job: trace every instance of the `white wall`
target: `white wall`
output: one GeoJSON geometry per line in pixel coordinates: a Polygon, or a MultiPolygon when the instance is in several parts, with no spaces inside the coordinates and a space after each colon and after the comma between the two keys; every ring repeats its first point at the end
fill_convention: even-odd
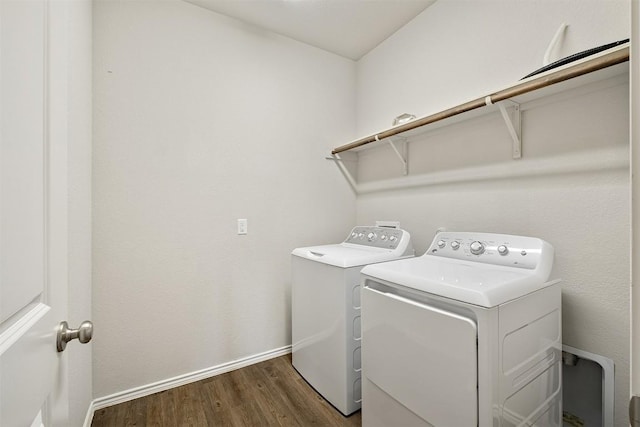
{"type": "Polygon", "coordinates": [[[299,246],[342,240],[355,221],[354,195],[332,162],[324,160],[332,145],[355,137],[355,63],[180,1],[98,1],[94,3],[93,303],[96,332],[94,347],[94,397],[100,397],[285,346],[290,344],[290,250],[299,246]],[[249,235],[236,236],[236,218],[248,218],[249,235]]]}
{"type": "MultiPolygon", "coordinates": [[[[69,200],[68,213],[69,217],[68,310],[68,321],[71,327],[77,328],[83,320],[92,320],[91,301],[91,153],[92,85],[92,2],[89,0],[69,1],[68,15],[69,23],[69,96],[68,193],[69,200]]],[[[71,342],[67,353],[69,368],[69,426],[83,425],[92,397],[92,344],[80,346],[71,342]]]]}
{"type": "MultiPolygon", "coordinates": [[[[424,252],[438,226],[454,230],[474,230],[538,236],[550,241],[556,249],[554,276],[563,279],[563,330],[565,344],[612,358],[616,364],[616,426],[628,425],[626,411],[629,386],[629,260],[630,234],[628,159],[629,89],[626,76],[523,106],[523,160],[512,160],[509,135],[498,113],[434,131],[409,142],[410,180],[421,174],[456,171],[459,182],[377,192],[357,197],[357,223],[366,223],[381,217],[398,219],[414,236],[417,252],[424,252]],[[567,171],[576,164],[593,166],[580,172],[540,174],[537,168],[550,165],[565,166],[567,171]],[[504,168],[504,175],[486,181],[471,178],[478,168],[504,168]],[[515,176],[528,169],[526,176],[515,176]]],[[[358,62],[357,116],[359,136],[388,127],[395,116],[405,112],[424,115],[479,97],[514,82],[540,66],[546,47],[561,22],[570,24],[558,57],[629,36],[629,4],[625,1],[466,1],[440,0],[358,62]]],[[[361,152],[358,177],[361,183],[400,177],[398,162],[387,147],[361,152]]]]}
{"type": "Polygon", "coordinates": [[[439,0],[358,62],[357,87],[357,114],[358,134],[363,136],[390,126],[393,118],[405,111],[420,116],[430,114],[503,88],[541,67],[545,50],[561,23],[568,23],[562,45],[554,51],[553,60],[596,46],[629,37],[629,3],[625,0],[529,0],[523,1],[487,0],[439,0]]]}

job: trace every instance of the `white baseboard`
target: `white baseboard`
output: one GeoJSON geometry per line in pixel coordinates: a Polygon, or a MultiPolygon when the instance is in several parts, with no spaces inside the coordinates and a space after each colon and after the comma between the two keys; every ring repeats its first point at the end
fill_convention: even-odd
{"type": "Polygon", "coordinates": [[[90,427],[92,422],[95,409],[94,401],[91,401],[84,421],[83,427],[90,427]]]}
{"type": "Polygon", "coordinates": [[[94,411],[107,407],[170,389],[225,373],[267,360],[291,353],[291,345],[275,349],[229,362],[201,370],[149,384],[95,399],[91,403],[85,420],[84,427],[90,427],[93,417],[94,411]]]}

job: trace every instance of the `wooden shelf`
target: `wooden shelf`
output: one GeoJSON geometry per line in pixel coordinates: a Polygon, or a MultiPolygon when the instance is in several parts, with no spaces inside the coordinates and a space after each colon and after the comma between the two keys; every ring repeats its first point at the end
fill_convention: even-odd
{"type": "Polygon", "coordinates": [[[529,78],[501,90],[425,117],[418,118],[406,123],[368,136],[338,147],[332,150],[332,155],[347,151],[354,151],[369,145],[397,135],[407,137],[444,125],[450,124],[458,120],[463,120],[475,117],[493,110],[485,111],[486,107],[505,101],[523,102],[565,90],[572,87],[604,79],[620,73],[622,67],[613,67],[629,61],[629,42],[620,46],[529,78]]]}

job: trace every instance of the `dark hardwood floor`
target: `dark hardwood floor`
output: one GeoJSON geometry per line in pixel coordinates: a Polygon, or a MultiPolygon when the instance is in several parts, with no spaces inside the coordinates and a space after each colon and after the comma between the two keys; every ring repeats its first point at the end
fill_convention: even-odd
{"type": "Polygon", "coordinates": [[[111,426],[115,427],[132,426],[315,426],[361,426],[360,411],[346,418],[328,403],[306,383],[291,365],[291,355],[289,354],[224,374],[96,411],[93,418],[92,427],[111,426]]]}

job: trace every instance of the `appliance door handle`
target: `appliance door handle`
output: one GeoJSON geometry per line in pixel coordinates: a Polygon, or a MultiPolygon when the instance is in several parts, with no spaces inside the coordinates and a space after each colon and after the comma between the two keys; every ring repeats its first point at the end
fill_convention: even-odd
{"type": "Polygon", "coordinates": [[[476,323],[472,320],[466,317],[458,315],[449,311],[442,310],[437,308],[409,298],[392,293],[378,290],[366,285],[365,284],[364,289],[378,294],[382,296],[388,297],[400,302],[412,305],[419,308],[424,309],[449,317],[461,320],[467,322],[475,328],[477,328],[476,323]]]}

